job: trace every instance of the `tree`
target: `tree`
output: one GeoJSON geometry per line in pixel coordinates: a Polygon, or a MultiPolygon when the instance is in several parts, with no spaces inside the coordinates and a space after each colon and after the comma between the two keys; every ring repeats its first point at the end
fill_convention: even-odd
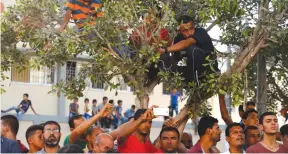
{"type": "MultiPolygon", "coordinates": [[[[264,53],[267,58],[267,69],[266,67],[267,72],[266,77],[267,75],[267,99],[268,99],[267,103],[265,107],[266,107],[268,111],[275,111],[277,108],[277,103],[281,103],[282,107],[287,107],[288,103],[287,94],[288,96],[287,85],[287,66],[288,68],[286,59],[288,54],[286,50],[287,48],[287,41],[284,41],[283,44],[279,45],[278,42],[271,43],[271,45],[267,48],[266,48],[264,53]]],[[[251,91],[247,94],[254,99],[255,99],[256,95],[256,82],[255,69],[256,65],[256,61],[254,59],[251,63],[251,65],[247,68],[248,72],[248,79],[249,91],[251,91]]],[[[279,37],[283,37],[283,40],[287,40],[287,28],[283,30],[283,35],[279,35],[279,37]]]]}
{"type": "Polygon", "coordinates": [[[192,14],[199,26],[205,26],[208,20],[214,21],[205,29],[209,30],[217,24],[223,32],[218,41],[227,44],[237,46],[239,51],[235,54],[235,62],[227,72],[223,74],[215,73],[209,74],[199,87],[190,82],[187,90],[189,97],[186,106],[176,118],[178,122],[189,113],[192,115],[203,114],[207,108],[203,102],[215,94],[228,92],[232,94],[234,100],[239,101],[242,92],[241,79],[241,73],[251,61],[259,51],[267,47],[271,40],[277,40],[281,45],[283,33],[281,27],[286,23],[288,3],[284,0],[262,0],[260,4],[255,0],[189,0],[185,1],[173,0],[127,0],[115,1],[103,0],[105,16],[97,19],[95,26],[86,25],[84,32],[76,32],[71,28],[60,34],[55,27],[61,23],[63,14],[62,8],[63,4],[57,0],[46,1],[42,0],[22,0],[15,6],[9,9],[3,17],[1,25],[2,57],[1,71],[7,71],[13,65],[24,67],[28,65],[26,58],[28,54],[19,50],[15,45],[22,40],[24,46],[29,44],[29,51],[36,51],[30,54],[39,57],[37,61],[40,65],[52,66],[56,64],[62,64],[70,59],[75,59],[80,54],[89,55],[87,63],[80,71],[79,75],[70,81],[64,81],[57,83],[53,90],[55,92],[63,92],[67,97],[83,96],[82,92],[85,87],[85,82],[87,78],[94,82],[106,82],[107,87],[114,89],[118,87],[111,79],[122,76],[127,84],[136,89],[135,93],[143,108],[147,107],[147,96],[159,82],[168,82],[176,86],[181,86],[183,79],[179,73],[172,73],[167,70],[162,70],[152,79],[148,81],[147,72],[149,67],[159,62],[159,54],[155,53],[160,46],[166,46],[168,42],[158,39],[161,28],[165,27],[175,37],[177,24],[174,19],[184,14],[192,14]],[[136,33],[137,40],[142,40],[135,45],[129,44],[129,36],[132,29],[136,33]],[[154,18],[153,23],[145,23],[140,17],[147,13],[154,18]],[[145,30],[149,28],[150,36],[138,28],[144,26],[145,30]],[[163,18],[159,19],[154,16],[162,12],[163,18]],[[163,5],[159,13],[157,5],[163,5]],[[52,45],[47,48],[47,43],[52,45]]]}

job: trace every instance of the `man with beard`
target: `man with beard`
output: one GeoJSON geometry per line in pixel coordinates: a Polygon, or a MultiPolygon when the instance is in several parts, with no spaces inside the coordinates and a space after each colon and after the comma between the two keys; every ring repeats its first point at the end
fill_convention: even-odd
{"type": "Polygon", "coordinates": [[[44,144],[42,136],[43,132],[43,127],[39,125],[33,125],[29,127],[26,132],[26,139],[29,146],[29,152],[27,153],[35,153],[39,151],[43,148],[44,144]]]}
{"type": "Polygon", "coordinates": [[[112,112],[113,108],[112,104],[108,103],[106,103],[99,113],[90,118],[89,120],[85,121],[85,119],[81,116],[72,117],[69,121],[70,130],[72,131],[71,134],[66,137],[64,141],[64,146],[68,144],[76,144],[82,147],[82,149],[85,149],[87,144],[87,142],[85,138],[85,131],[91,126],[98,120],[105,117],[110,115],[112,112]]]}
{"type": "Polygon", "coordinates": [[[264,112],[260,117],[259,121],[260,125],[259,127],[263,132],[263,137],[262,141],[261,141],[256,144],[249,147],[246,152],[249,153],[285,153],[283,145],[278,143],[276,140],[278,129],[279,126],[277,117],[275,113],[271,112],[264,112]]]}
{"type": "Polygon", "coordinates": [[[36,152],[41,154],[50,153],[57,153],[58,149],[60,148],[59,144],[61,136],[61,128],[59,124],[57,122],[53,121],[48,121],[44,123],[43,128],[43,132],[42,137],[44,141],[44,148],[40,151],[36,152]]]}
{"type": "Polygon", "coordinates": [[[200,137],[200,138],[196,144],[190,149],[186,152],[189,153],[214,153],[216,152],[214,149],[214,145],[216,145],[216,143],[220,141],[220,137],[222,132],[220,128],[219,129],[218,121],[216,118],[209,116],[205,116],[200,119],[198,127],[198,133],[200,137]]]}
{"type": "Polygon", "coordinates": [[[153,111],[154,106],[153,106],[149,109],[138,109],[134,115],[134,120],[131,121],[131,124],[127,125],[121,129],[121,132],[120,132],[117,140],[118,144],[118,151],[121,153],[153,153],[157,151],[158,150],[154,147],[149,139],[148,140],[152,124],[152,119],[156,117],[154,116],[153,115],[153,111]]]}
{"type": "Polygon", "coordinates": [[[245,153],[245,152],[242,148],[244,144],[244,135],[243,130],[240,124],[241,123],[233,123],[229,125],[228,126],[225,131],[226,139],[226,140],[229,144],[229,150],[225,152],[224,153],[224,154],[237,153],[245,153]]]}
{"type": "Polygon", "coordinates": [[[178,148],[179,142],[180,144],[179,138],[180,140],[180,134],[177,128],[173,127],[165,127],[161,130],[160,135],[160,149],[158,149],[156,153],[176,153],[178,148]]]}
{"type": "Polygon", "coordinates": [[[106,133],[102,133],[98,135],[94,141],[93,148],[94,146],[93,153],[112,153],[113,151],[114,143],[114,139],[111,137],[112,136],[106,133]]]}

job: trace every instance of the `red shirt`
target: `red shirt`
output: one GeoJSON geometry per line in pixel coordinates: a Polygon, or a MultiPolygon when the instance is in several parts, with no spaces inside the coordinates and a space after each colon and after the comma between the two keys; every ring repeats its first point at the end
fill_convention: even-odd
{"type": "Polygon", "coordinates": [[[20,140],[17,140],[17,142],[20,148],[21,153],[27,153],[29,151],[26,147],[26,146],[22,144],[20,140]]]}
{"type": "Polygon", "coordinates": [[[160,148],[154,153],[164,153],[160,148]]]}
{"type": "Polygon", "coordinates": [[[117,140],[118,144],[118,152],[123,153],[155,153],[157,150],[151,143],[150,141],[146,141],[145,143],[140,142],[134,135],[130,135],[124,143],[120,146],[119,141],[120,140],[117,140]]]}
{"type": "Polygon", "coordinates": [[[161,28],[158,35],[160,36],[157,39],[156,37],[156,42],[155,42],[155,38],[151,37],[151,32],[145,30],[145,28],[144,27],[140,27],[139,26],[138,31],[133,31],[132,34],[129,39],[131,40],[134,45],[138,45],[142,43],[141,38],[138,33],[141,32],[139,33],[144,33],[146,31],[146,38],[150,38],[150,40],[148,40],[150,45],[154,44],[152,43],[160,43],[160,41],[167,41],[168,43],[169,39],[169,33],[165,28],[161,28]]]}

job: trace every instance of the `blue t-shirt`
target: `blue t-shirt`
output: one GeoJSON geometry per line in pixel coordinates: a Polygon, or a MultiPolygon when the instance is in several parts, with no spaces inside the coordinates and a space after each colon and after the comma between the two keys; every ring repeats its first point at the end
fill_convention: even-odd
{"type": "Polygon", "coordinates": [[[177,106],[178,104],[178,97],[182,95],[178,92],[174,94],[171,94],[171,106],[177,106]]]}
{"type": "Polygon", "coordinates": [[[20,148],[17,142],[13,140],[11,140],[7,138],[1,136],[1,153],[18,153],[22,152],[20,150],[20,148]]]}
{"type": "Polygon", "coordinates": [[[131,109],[127,109],[124,115],[125,115],[126,118],[129,118],[134,116],[135,112],[135,110],[133,113],[131,109]]]}

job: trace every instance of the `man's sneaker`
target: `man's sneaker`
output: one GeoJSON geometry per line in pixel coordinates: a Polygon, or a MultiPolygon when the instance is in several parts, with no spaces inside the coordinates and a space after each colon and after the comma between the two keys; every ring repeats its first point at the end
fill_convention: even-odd
{"type": "Polygon", "coordinates": [[[1,113],[6,113],[6,111],[2,110],[1,109],[1,113]]]}

